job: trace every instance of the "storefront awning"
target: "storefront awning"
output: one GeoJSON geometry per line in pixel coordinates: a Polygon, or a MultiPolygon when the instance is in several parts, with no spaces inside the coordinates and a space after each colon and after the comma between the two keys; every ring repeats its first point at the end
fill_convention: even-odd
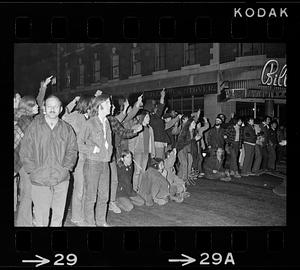
{"type": "MultiPolygon", "coordinates": [[[[217,92],[217,83],[208,83],[210,84],[205,84],[189,86],[180,87],[172,88],[166,88],[166,93],[171,97],[177,97],[181,96],[184,97],[199,96],[203,96],[209,94],[216,94],[217,92]]],[[[144,92],[144,97],[148,99],[158,99],[160,96],[161,89],[157,90],[144,92]]]]}
{"type": "Polygon", "coordinates": [[[260,80],[240,80],[238,81],[229,81],[226,88],[221,91],[221,93],[218,97],[218,102],[226,101],[232,99],[238,99],[257,98],[286,99],[286,88],[284,87],[268,86],[260,84],[260,80]]]}

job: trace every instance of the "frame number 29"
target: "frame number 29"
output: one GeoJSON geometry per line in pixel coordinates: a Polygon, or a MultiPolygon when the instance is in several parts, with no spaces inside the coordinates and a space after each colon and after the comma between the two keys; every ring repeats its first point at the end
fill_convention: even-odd
{"type": "Polygon", "coordinates": [[[65,264],[71,266],[75,265],[77,262],[77,256],[74,254],[68,254],[66,257],[62,254],[55,254],[55,258],[57,258],[54,263],[54,265],[59,266],[64,266],[65,264]]]}

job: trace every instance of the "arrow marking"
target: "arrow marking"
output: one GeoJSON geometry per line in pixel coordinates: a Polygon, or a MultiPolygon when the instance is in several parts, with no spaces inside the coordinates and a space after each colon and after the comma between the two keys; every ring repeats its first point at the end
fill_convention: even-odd
{"type": "Polygon", "coordinates": [[[36,267],[38,267],[42,265],[46,264],[50,262],[51,261],[38,255],[35,255],[36,257],[40,259],[41,260],[22,260],[23,263],[40,263],[35,266],[36,267]]]}
{"type": "Polygon", "coordinates": [[[193,258],[184,254],[181,254],[182,256],[186,258],[187,259],[169,259],[169,262],[185,262],[181,265],[184,266],[188,264],[192,263],[196,261],[197,260],[193,258]]]}

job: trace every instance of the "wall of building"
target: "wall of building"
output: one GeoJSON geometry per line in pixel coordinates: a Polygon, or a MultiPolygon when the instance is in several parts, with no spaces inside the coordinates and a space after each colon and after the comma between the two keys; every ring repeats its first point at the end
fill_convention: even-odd
{"type": "Polygon", "coordinates": [[[208,118],[211,125],[214,125],[217,114],[221,112],[221,108],[217,101],[217,94],[209,94],[211,95],[206,95],[204,98],[204,115],[208,118]]]}

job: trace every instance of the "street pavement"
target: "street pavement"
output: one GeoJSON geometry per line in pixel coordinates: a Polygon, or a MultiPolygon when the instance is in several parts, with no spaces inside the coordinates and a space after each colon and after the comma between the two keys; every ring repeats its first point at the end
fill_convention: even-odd
{"type": "MultiPolygon", "coordinates": [[[[107,218],[108,222],[111,226],[282,226],[286,225],[286,198],[275,194],[272,190],[283,183],[284,174],[280,173],[274,174],[265,174],[258,176],[251,176],[239,178],[234,178],[229,182],[225,182],[218,180],[210,180],[203,178],[199,178],[194,185],[187,186],[191,196],[182,203],[170,202],[163,206],[155,205],[151,207],[144,206],[136,207],[130,212],[123,212],[117,215],[109,210],[107,218]]],[[[75,225],[70,221],[71,215],[71,209],[69,209],[65,224],[66,227],[75,225]]]]}

